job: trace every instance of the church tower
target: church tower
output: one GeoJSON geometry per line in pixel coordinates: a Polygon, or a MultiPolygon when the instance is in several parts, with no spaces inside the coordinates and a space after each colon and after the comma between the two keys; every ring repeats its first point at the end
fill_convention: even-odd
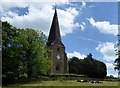
{"type": "Polygon", "coordinates": [[[52,63],[51,69],[50,72],[52,74],[61,73],[62,74],[67,73],[67,57],[65,51],[65,47],[62,42],[61,39],[61,37],[60,32],[58,19],[56,7],[55,10],[54,16],[52,22],[51,28],[50,29],[50,33],[49,33],[47,45],[49,49],[49,53],[52,63]]]}

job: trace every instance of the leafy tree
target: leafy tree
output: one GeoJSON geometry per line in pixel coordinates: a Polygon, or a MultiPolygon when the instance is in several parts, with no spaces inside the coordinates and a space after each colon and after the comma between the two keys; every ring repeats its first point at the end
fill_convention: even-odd
{"type": "Polygon", "coordinates": [[[118,55],[117,59],[114,61],[115,65],[115,70],[118,70],[120,73],[120,49],[117,53],[118,55]]]}
{"type": "Polygon", "coordinates": [[[69,63],[69,73],[73,73],[78,74],[78,63],[79,59],[77,57],[73,57],[69,60],[68,65],[69,63]]]}
{"type": "Polygon", "coordinates": [[[0,52],[2,49],[2,22],[0,20],[0,52]]]}
{"type": "Polygon", "coordinates": [[[46,74],[47,72],[50,68],[50,61],[47,54],[48,54],[47,52],[46,43],[47,39],[46,41],[46,36],[41,32],[36,31],[32,29],[27,29],[23,30],[20,30],[20,34],[18,38],[17,37],[16,42],[18,39],[18,44],[20,44],[21,52],[21,58],[23,62],[21,63],[23,67],[21,70],[25,69],[24,70],[26,73],[27,71],[28,77],[29,78],[30,78],[34,75],[39,74],[46,74]]]}
{"type": "Polygon", "coordinates": [[[120,75],[120,30],[118,30],[118,43],[119,44],[115,45],[116,51],[115,49],[117,57],[114,62],[115,64],[115,68],[114,69],[118,71],[118,75],[120,75]]]}
{"type": "Polygon", "coordinates": [[[2,63],[2,71],[3,75],[2,76],[10,79],[17,78],[22,74],[26,73],[28,76],[28,78],[30,78],[34,76],[38,76],[42,74],[46,74],[47,72],[50,68],[51,61],[49,59],[46,46],[46,36],[41,32],[31,29],[18,29],[14,27],[8,23],[6,22],[2,22],[2,55],[3,56],[2,63]]]}
{"type": "MultiPolygon", "coordinates": [[[[2,22],[0,20],[0,79],[2,79],[2,22]]],[[[0,87],[2,84],[2,80],[0,80],[0,87]]]]}
{"type": "Polygon", "coordinates": [[[86,67],[85,72],[85,74],[91,77],[92,77],[95,72],[95,69],[93,63],[94,59],[92,58],[92,54],[90,52],[89,56],[88,54],[86,58],[84,58],[84,67],[86,67]]]}
{"type": "Polygon", "coordinates": [[[84,60],[85,62],[84,63],[84,67],[86,67],[86,72],[85,70],[86,75],[88,75],[90,77],[103,78],[105,78],[107,73],[106,70],[106,66],[103,62],[96,60],[93,58],[91,53],[88,55],[87,56],[84,60]]]}
{"type": "Polygon", "coordinates": [[[96,60],[93,58],[91,53],[89,54],[88,54],[86,58],[82,59],[76,58],[78,57],[73,57],[70,59],[68,65],[69,63],[69,73],[80,74],[86,75],[90,77],[101,78],[107,77],[106,76],[107,72],[106,71],[106,66],[103,62],[96,60]]]}
{"type": "MultiPolygon", "coordinates": [[[[116,69],[119,73],[117,74],[120,75],[120,27],[118,27],[118,44],[114,46],[118,49],[115,50],[117,51],[116,55],[118,56],[114,62],[115,64],[115,71],[116,69]]],[[[118,8],[120,9],[120,2],[119,0],[118,8]]],[[[120,21],[119,19],[118,22],[119,24],[120,22],[120,21]]],[[[119,18],[118,19],[120,18],[120,16],[118,16],[119,18]]]]}
{"type": "Polygon", "coordinates": [[[19,60],[17,50],[19,49],[16,49],[16,47],[13,41],[14,38],[17,37],[18,33],[17,34],[17,30],[16,28],[11,26],[10,24],[6,22],[2,22],[2,73],[4,77],[9,78],[13,78],[18,77],[19,74],[18,71],[20,59],[19,60]]]}

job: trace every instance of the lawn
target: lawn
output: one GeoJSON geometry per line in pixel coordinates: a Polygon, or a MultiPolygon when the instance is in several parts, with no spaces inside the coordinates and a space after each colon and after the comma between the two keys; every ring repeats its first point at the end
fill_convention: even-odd
{"type": "Polygon", "coordinates": [[[66,80],[68,81],[62,80],[58,80],[54,81],[39,81],[27,83],[23,83],[15,84],[4,87],[2,88],[9,88],[7,87],[11,88],[15,87],[14,88],[22,87],[21,88],[27,87],[31,88],[36,87],[40,87],[49,88],[47,87],[52,88],[57,88],[55,87],[64,88],[62,87],[69,88],[120,88],[118,87],[119,83],[116,81],[100,81],[104,84],[94,84],[86,82],[85,83],[77,82],[77,80],[66,80]]]}

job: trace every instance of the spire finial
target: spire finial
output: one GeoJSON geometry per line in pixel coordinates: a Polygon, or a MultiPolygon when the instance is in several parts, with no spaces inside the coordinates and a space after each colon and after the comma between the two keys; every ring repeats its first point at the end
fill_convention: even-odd
{"type": "Polygon", "coordinates": [[[57,7],[57,6],[56,2],[55,5],[55,11],[57,7]]]}
{"type": "Polygon", "coordinates": [[[64,46],[61,41],[61,37],[60,32],[58,18],[57,13],[56,6],[54,6],[55,11],[54,14],[51,27],[50,29],[50,33],[48,39],[48,45],[51,44],[58,44],[64,46]]]}

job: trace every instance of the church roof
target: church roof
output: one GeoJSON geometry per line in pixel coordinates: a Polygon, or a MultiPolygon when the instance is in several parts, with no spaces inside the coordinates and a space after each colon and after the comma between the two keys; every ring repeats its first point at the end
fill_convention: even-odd
{"type": "Polygon", "coordinates": [[[47,45],[49,46],[50,45],[60,45],[64,46],[62,42],[61,43],[61,38],[59,26],[58,18],[57,14],[57,10],[55,8],[54,18],[53,16],[52,24],[50,29],[49,38],[48,36],[48,41],[47,45]]]}

